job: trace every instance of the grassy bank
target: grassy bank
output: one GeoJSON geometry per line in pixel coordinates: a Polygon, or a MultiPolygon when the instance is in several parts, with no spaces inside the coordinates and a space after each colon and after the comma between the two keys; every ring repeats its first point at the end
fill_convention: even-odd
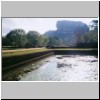
{"type": "Polygon", "coordinates": [[[30,48],[28,49],[23,49],[9,50],[2,50],[2,57],[6,57],[17,56],[21,55],[34,53],[46,51],[51,50],[56,50],[63,51],[61,50],[66,51],[70,51],[68,50],[73,51],[78,51],[76,50],[81,51],[85,51],[98,50],[97,48],[55,48],[51,49],[43,48],[30,48]]]}
{"type": "Polygon", "coordinates": [[[74,50],[85,51],[94,50],[98,50],[98,48],[54,48],[51,50],[71,50],[76,51],[74,50]]]}
{"type": "Polygon", "coordinates": [[[2,50],[9,50],[20,49],[19,47],[9,46],[2,46],[2,50]]]}
{"type": "Polygon", "coordinates": [[[27,54],[35,53],[39,52],[48,51],[48,49],[44,48],[31,48],[29,49],[24,49],[10,50],[2,50],[2,57],[6,57],[17,56],[27,54]]]}

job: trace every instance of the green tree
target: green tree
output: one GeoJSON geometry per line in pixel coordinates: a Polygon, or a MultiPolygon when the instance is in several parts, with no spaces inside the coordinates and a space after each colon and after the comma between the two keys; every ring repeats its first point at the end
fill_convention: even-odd
{"type": "Polygon", "coordinates": [[[13,29],[15,30],[11,30],[6,36],[6,38],[8,42],[8,44],[13,46],[20,47],[24,47],[26,43],[27,40],[25,31],[22,29],[13,29]]]}
{"type": "Polygon", "coordinates": [[[39,43],[40,39],[39,41],[40,34],[38,32],[34,31],[29,31],[27,34],[27,39],[28,39],[27,43],[27,47],[38,47],[39,45],[39,43]]]}
{"type": "Polygon", "coordinates": [[[98,30],[98,20],[92,20],[90,23],[89,27],[93,30],[98,30]]]}
{"type": "Polygon", "coordinates": [[[89,26],[91,29],[90,31],[84,34],[80,37],[80,43],[79,41],[77,45],[83,47],[93,47],[97,48],[98,46],[98,20],[94,20],[90,23],[92,24],[89,26]]]}
{"type": "Polygon", "coordinates": [[[98,41],[98,20],[92,20],[91,23],[90,27],[94,28],[93,29],[83,35],[82,38],[85,43],[97,43],[98,41]]]}
{"type": "Polygon", "coordinates": [[[82,38],[83,38],[83,42],[88,43],[98,42],[98,31],[97,30],[93,30],[91,31],[87,32],[89,33],[84,34],[82,38]]]}
{"type": "Polygon", "coordinates": [[[48,39],[43,35],[39,35],[38,39],[39,37],[38,44],[40,47],[45,47],[48,41],[48,39]]]}
{"type": "Polygon", "coordinates": [[[49,37],[48,40],[47,46],[50,47],[59,47],[63,45],[63,44],[62,40],[57,37],[49,37]]]}
{"type": "Polygon", "coordinates": [[[6,42],[7,44],[6,39],[3,35],[2,40],[2,46],[6,46],[6,42]]]}

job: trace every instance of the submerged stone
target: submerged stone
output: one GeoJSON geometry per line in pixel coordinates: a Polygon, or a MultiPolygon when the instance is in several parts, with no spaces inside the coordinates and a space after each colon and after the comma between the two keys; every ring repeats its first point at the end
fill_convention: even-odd
{"type": "Polygon", "coordinates": [[[57,57],[55,58],[62,59],[63,59],[63,57],[57,57]]]}
{"type": "Polygon", "coordinates": [[[49,61],[44,61],[47,62],[51,62],[49,61]]]}
{"type": "Polygon", "coordinates": [[[27,69],[29,70],[25,70],[24,72],[27,73],[31,71],[31,69],[27,69]]]}
{"type": "Polygon", "coordinates": [[[65,64],[65,66],[72,67],[72,64],[65,64]]]}
{"type": "Polygon", "coordinates": [[[62,63],[60,64],[59,62],[57,65],[58,68],[66,66],[62,63]]]}
{"type": "Polygon", "coordinates": [[[97,62],[99,60],[93,60],[90,62],[97,62]]]}

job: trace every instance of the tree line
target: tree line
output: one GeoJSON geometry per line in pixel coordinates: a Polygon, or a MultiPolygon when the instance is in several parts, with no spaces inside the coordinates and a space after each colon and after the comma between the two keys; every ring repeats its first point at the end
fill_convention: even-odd
{"type": "Polygon", "coordinates": [[[27,33],[22,29],[14,29],[10,31],[7,35],[2,37],[2,46],[10,46],[22,48],[38,47],[46,47],[59,46],[63,44],[61,40],[59,38],[55,37],[47,37],[43,35],[42,36],[39,32],[35,31],[30,31],[27,33]]]}
{"type": "Polygon", "coordinates": [[[79,37],[78,38],[79,41],[77,43],[77,47],[87,47],[98,48],[98,20],[94,20],[90,23],[92,24],[88,26],[92,29],[90,31],[86,33],[79,37]]]}
{"type": "MultiPolygon", "coordinates": [[[[11,46],[21,48],[39,47],[46,47],[50,48],[55,47],[64,47],[65,45],[63,41],[64,40],[60,38],[55,36],[51,37],[49,35],[49,37],[44,34],[43,35],[36,31],[30,31],[26,33],[25,30],[21,29],[14,29],[10,31],[6,36],[2,36],[2,46],[11,46]]],[[[93,29],[88,32],[81,35],[78,33],[77,32],[75,33],[76,35],[73,40],[72,42],[74,42],[71,44],[75,44],[74,43],[76,44],[75,47],[93,47],[97,48],[98,46],[98,22],[97,20],[93,20],[91,25],[88,27],[90,27],[93,29]],[[77,45],[76,43],[77,42],[77,45]]]]}

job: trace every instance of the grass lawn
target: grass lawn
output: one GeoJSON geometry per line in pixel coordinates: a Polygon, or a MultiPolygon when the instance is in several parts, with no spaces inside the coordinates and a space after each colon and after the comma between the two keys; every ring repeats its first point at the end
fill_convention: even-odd
{"type": "Polygon", "coordinates": [[[2,50],[2,57],[7,57],[14,56],[27,54],[39,52],[48,51],[48,49],[44,48],[32,48],[28,49],[24,49],[10,50],[2,50]]]}
{"type": "Polygon", "coordinates": [[[56,48],[52,49],[40,48],[30,48],[26,49],[21,49],[7,50],[2,50],[2,57],[6,57],[13,56],[22,55],[26,54],[33,53],[41,52],[51,50],[72,50],[76,51],[74,50],[84,51],[97,50],[99,49],[95,48],[56,48]]]}
{"type": "Polygon", "coordinates": [[[98,48],[55,48],[52,50],[87,50],[85,51],[92,50],[98,50],[98,48]]]}
{"type": "Polygon", "coordinates": [[[2,50],[11,50],[14,49],[12,50],[16,49],[20,49],[18,47],[8,46],[2,46],[2,50]]]}

